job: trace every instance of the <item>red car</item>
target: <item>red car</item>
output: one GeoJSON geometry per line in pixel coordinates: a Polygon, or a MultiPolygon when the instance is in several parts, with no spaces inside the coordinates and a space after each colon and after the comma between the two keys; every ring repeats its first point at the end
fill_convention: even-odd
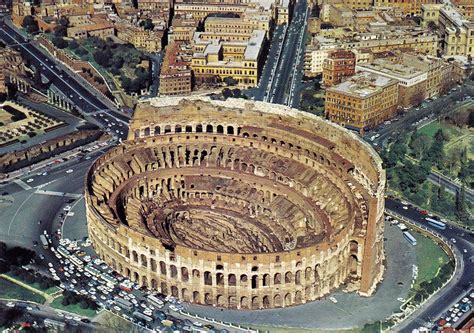
{"type": "Polygon", "coordinates": [[[422,210],[419,212],[423,215],[427,215],[429,213],[425,210],[422,210]]]}

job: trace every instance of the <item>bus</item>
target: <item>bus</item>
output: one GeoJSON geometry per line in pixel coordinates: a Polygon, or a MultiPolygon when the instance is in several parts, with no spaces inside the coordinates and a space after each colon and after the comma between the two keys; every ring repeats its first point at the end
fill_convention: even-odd
{"type": "Polygon", "coordinates": [[[427,223],[434,227],[439,229],[444,230],[446,229],[446,224],[444,223],[431,218],[425,218],[425,220],[429,222],[427,223]]]}
{"type": "Polygon", "coordinates": [[[415,246],[417,243],[416,239],[411,234],[410,232],[406,231],[402,233],[404,234],[403,235],[406,240],[412,245],[415,246]]]}
{"type": "Polygon", "coordinates": [[[148,323],[151,322],[153,322],[153,318],[151,318],[151,317],[144,314],[138,311],[134,311],[136,312],[133,312],[133,316],[135,316],[135,317],[144,321],[148,323]]]}
{"type": "Polygon", "coordinates": [[[131,311],[133,308],[133,304],[130,302],[122,298],[116,298],[115,300],[115,304],[121,308],[127,310],[127,311],[131,311]]]}
{"type": "Polygon", "coordinates": [[[85,271],[91,274],[92,275],[97,277],[101,275],[102,273],[97,269],[90,264],[89,264],[85,267],[85,271]]]}
{"type": "Polygon", "coordinates": [[[101,276],[102,280],[103,280],[108,284],[115,285],[117,283],[117,279],[116,279],[108,274],[104,273],[101,276]]]}
{"type": "Polygon", "coordinates": [[[64,322],[57,321],[48,318],[44,320],[44,325],[49,328],[53,328],[61,330],[65,330],[64,329],[66,325],[64,322]]]}
{"type": "Polygon", "coordinates": [[[62,246],[58,246],[57,251],[57,252],[65,258],[69,258],[70,256],[70,252],[63,247],[62,246]]]}
{"type": "Polygon", "coordinates": [[[40,240],[42,245],[44,249],[48,249],[49,248],[49,244],[47,239],[45,235],[43,234],[41,235],[40,236],[40,240]]]}
{"type": "Polygon", "coordinates": [[[84,262],[80,259],[74,255],[71,255],[69,258],[69,259],[76,267],[83,268],[84,264],[84,262]]]}
{"type": "Polygon", "coordinates": [[[164,302],[157,297],[153,295],[149,295],[147,298],[148,301],[154,305],[159,307],[163,307],[164,303],[164,302]]]}

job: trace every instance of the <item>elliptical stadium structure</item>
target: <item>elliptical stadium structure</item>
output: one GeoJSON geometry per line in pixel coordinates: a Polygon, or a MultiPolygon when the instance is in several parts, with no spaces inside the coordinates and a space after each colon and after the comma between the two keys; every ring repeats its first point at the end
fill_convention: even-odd
{"type": "Polygon", "coordinates": [[[380,158],[373,149],[354,134],[321,118],[284,106],[241,99],[213,100],[207,97],[170,98],[153,99],[139,104],[130,125],[128,140],[107,152],[93,163],[87,175],[85,193],[89,235],[97,254],[116,271],[143,286],[188,302],[237,309],[254,309],[286,307],[315,300],[342,286],[366,296],[372,294],[383,275],[383,223],[385,175],[380,158]]]}

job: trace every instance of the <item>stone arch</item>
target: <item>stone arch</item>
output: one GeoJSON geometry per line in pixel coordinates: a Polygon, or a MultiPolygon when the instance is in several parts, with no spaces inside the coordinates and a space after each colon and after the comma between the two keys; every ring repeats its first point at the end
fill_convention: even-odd
{"type": "Polygon", "coordinates": [[[224,129],[222,125],[218,125],[216,131],[218,132],[216,133],[222,134],[224,133],[224,129]]]}
{"type": "Polygon", "coordinates": [[[260,301],[258,296],[253,296],[252,299],[251,307],[252,309],[256,309],[260,308],[260,301]]]}
{"type": "Polygon", "coordinates": [[[199,270],[195,269],[192,270],[192,275],[193,279],[198,279],[200,278],[200,274],[199,270]]]}
{"type": "Polygon", "coordinates": [[[168,294],[168,290],[166,282],[161,282],[160,286],[161,292],[161,293],[166,294],[168,294]]]}
{"type": "Polygon", "coordinates": [[[274,276],[274,284],[281,284],[281,273],[276,273],[274,276]]]}
{"type": "Polygon", "coordinates": [[[157,279],[152,279],[151,282],[151,288],[155,290],[157,290],[158,286],[158,284],[156,280],[157,279]]]}
{"type": "Polygon", "coordinates": [[[236,286],[236,278],[235,274],[229,274],[228,277],[228,285],[231,286],[236,286]]]}
{"type": "Polygon", "coordinates": [[[138,255],[136,251],[134,251],[136,250],[132,251],[133,261],[138,263],[138,255]]]}
{"type": "Polygon", "coordinates": [[[209,133],[213,133],[213,126],[212,124],[208,124],[206,127],[206,132],[209,133]]]}
{"type": "Polygon", "coordinates": [[[222,307],[224,307],[226,305],[225,302],[225,297],[222,295],[217,295],[216,300],[217,306],[222,307]]]}
{"type": "Polygon", "coordinates": [[[134,139],[138,139],[140,136],[140,132],[137,128],[134,132],[134,139]]]}
{"type": "Polygon", "coordinates": [[[141,256],[141,264],[143,267],[147,267],[147,259],[145,255],[143,253],[141,256]]]}
{"type": "Polygon", "coordinates": [[[202,124],[198,124],[197,126],[196,124],[196,131],[197,133],[201,133],[203,132],[203,128],[202,124]]]}
{"type": "Polygon", "coordinates": [[[273,306],[276,307],[281,307],[282,305],[282,300],[280,295],[278,294],[277,293],[274,297],[273,302],[273,306]]]}
{"type": "Polygon", "coordinates": [[[138,284],[139,280],[139,274],[137,272],[133,272],[133,278],[134,282],[137,282],[138,284]]]}
{"type": "Polygon", "coordinates": [[[296,290],[295,297],[295,303],[298,304],[302,303],[302,293],[299,289],[297,292],[296,290]]]}
{"type": "Polygon", "coordinates": [[[189,291],[185,288],[184,287],[181,291],[181,296],[183,300],[183,301],[188,302],[190,302],[190,296],[189,291]]]}
{"type": "Polygon", "coordinates": [[[234,133],[234,127],[232,126],[227,126],[227,134],[233,135],[234,133]]]}
{"type": "Polygon", "coordinates": [[[180,133],[182,132],[182,128],[181,125],[177,124],[176,126],[175,124],[175,133],[180,133]]]}
{"type": "Polygon", "coordinates": [[[160,126],[155,126],[154,130],[154,134],[155,136],[160,134],[161,132],[160,126]]]}
{"type": "Polygon", "coordinates": [[[150,258],[150,265],[151,269],[153,272],[157,272],[157,263],[155,259],[154,258],[150,258]]]}
{"type": "Polygon", "coordinates": [[[185,130],[186,133],[191,133],[192,131],[192,126],[190,125],[186,125],[185,130]]]}
{"type": "Polygon", "coordinates": [[[224,286],[224,274],[222,273],[217,273],[216,276],[216,285],[219,286],[224,286]]]}
{"type": "Polygon", "coordinates": [[[236,308],[238,307],[237,300],[236,296],[232,295],[228,297],[228,306],[232,308],[236,308]]]}
{"type": "Polygon", "coordinates": [[[284,302],[284,306],[290,306],[292,304],[291,299],[291,295],[292,294],[288,293],[285,295],[284,302]]]}
{"type": "Polygon", "coordinates": [[[170,265],[170,274],[171,278],[176,278],[177,276],[177,269],[175,265],[170,265]]]}
{"type": "Polygon", "coordinates": [[[150,131],[151,133],[150,128],[151,127],[146,127],[144,130],[144,136],[150,136],[150,131]]]}
{"type": "Polygon", "coordinates": [[[193,301],[194,303],[198,303],[202,302],[200,300],[200,295],[199,291],[194,291],[193,294],[193,301]]]}
{"type": "Polygon", "coordinates": [[[178,288],[175,286],[171,286],[171,294],[172,296],[177,298],[179,297],[178,288]]]}
{"type": "Polygon", "coordinates": [[[308,281],[312,278],[312,269],[311,267],[307,267],[305,270],[305,280],[308,281]]]}
{"type": "Polygon", "coordinates": [[[352,239],[349,243],[349,250],[350,254],[358,255],[358,251],[359,245],[357,241],[353,240],[352,239]]]}
{"type": "Polygon", "coordinates": [[[301,283],[301,270],[298,270],[295,274],[295,284],[300,285],[301,283]]]}
{"type": "Polygon", "coordinates": [[[285,283],[292,283],[293,277],[293,276],[292,272],[286,272],[285,275],[285,283]]]}
{"type": "Polygon", "coordinates": [[[248,280],[247,276],[246,274],[242,274],[240,277],[240,283],[242,284],[246,284],[248,280]]]}
{"type": "Polygon", "coordinates": [[[209,293],[205,293],[204,298],[204,303],[207,305],[212,305],[212,301],[211,294],[209,293]]]}
{"type": "Polygon", "coordinates": [[[162,275],[166,275],[167,274],[166,265],[163,261],[160,261],[160,272],[162,275]]]}
{"type": "Polygon", "coordinates": [[[146,288],[148,288],[148,283],[147,278],[146,276],[142,276],[142,281],[141,285],[146,288]]]}
{"type": "Polygon", "coordinates": [[[269,308],[271,307],[270,300],[269,296],[268,295],[264,295],[266,296],[263,296],[262,300],[262,304],[263,308],[269,308]]]}
{"type": "Polygon", "coordinates": [[[189,276],[188,269],[186,267],[182,267],[181,270],[181,279],[183,282],[187,282],[189,280],[189,276]]]}
{"type": "Polygon", "coordinates": [[[241,297],[240,302],[240,308],[247,309],[249,308],[249,304],[248,299],[246,296],[242,296],[244,297],[241,297]]]}
{"type": "Polygon", "coordinates": [[[358,259],[356,255],[352,254],[349,258],[349,270],[351,275],[357,275],[358,273],[358,259]]]}
{"type": "Polygon", "coordinates": [[[252,289],[257,289],[258,287],[258,275],[254,275],[253,274],[252,279],[251,285],[252,289]]]}
{"type": "Polygon", "coordinates": [[[212,276],[211,272],[207,271],[205,271],[204,274],[204,284],[207,285],[212,285],[212,276]]]}
{"type": "Polygon", "coordinates": [[[270,275],[268,274],[264,274],[263,276],[262,283],[264,287],[269,286],[270,284],[270,275]]]}

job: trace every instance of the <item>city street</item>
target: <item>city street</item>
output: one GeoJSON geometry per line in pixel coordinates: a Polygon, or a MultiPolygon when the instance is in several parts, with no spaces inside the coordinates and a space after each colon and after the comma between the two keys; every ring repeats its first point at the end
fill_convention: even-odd
{"type": "Polygon", "coordinates": [[[459,270],[456,277],[443,289],[437,294],[422,308],[409,318],[402,324],[397,327],[397,331],[410,332],[427,322],[435,320],[458,300],[459,296],[468,291],[472,286],[472,281],[474,281],[474,270],[471,269],[474,261],[473,250],[474,252],[474,234],[454,225],[450,225],[444,230],[437,229],[426,223],[425,216],[420,213],[417,209],[413,208],[403,209],[403,204],[395,200],[386,199],[386,209],[396,213],[416,223],[424,226],[443,236],[445,239],[449,239],[456,250],[459,264],[459,270]],[[456,240],[453,243],[452,239],[456,240]]]}

